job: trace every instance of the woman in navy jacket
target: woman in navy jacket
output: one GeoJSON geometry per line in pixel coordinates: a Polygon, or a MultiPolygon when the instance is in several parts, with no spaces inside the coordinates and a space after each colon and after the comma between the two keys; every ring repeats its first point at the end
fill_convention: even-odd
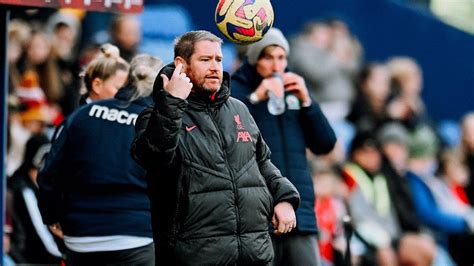
{"type": "Polygon", "coordinates": [[[140,265],[154,265],[154,256],[150,212],[150,205],[146,189],[145,170],[132,159],[129,152],[134,135],[134,125],[139,113],[153,101],[148,96],[151,92],[154,79],[162,65],[161,60],[147,55],[140,55],[132,60],[127,85],[118,91],[114,99],[99,101],[83,106],[70,115],[57,131],[51,150],[46,159],[45,165],[38,178],[40,191],[39,198],[39,205],[44,221],[56,235],[64,236],[68,264],[73,265],[119,264],[140,265]]]}

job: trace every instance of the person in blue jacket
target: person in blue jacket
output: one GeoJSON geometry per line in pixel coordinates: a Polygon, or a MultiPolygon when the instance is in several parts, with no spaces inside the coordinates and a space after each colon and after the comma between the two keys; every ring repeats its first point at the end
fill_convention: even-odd
{"type": "Polygon", "coordinates": [[[332,150],[336,142],[336,137],[332,129],[317,103],[310,97],[304,79],[297,74],[287,71],[289,48],[288,42],[279,29],[272,28],[266,34],[262,40],[249,46],[247,52],[247,59],[232,77],[232,96],[242,101],[247,105],[272,153],[272,161],[291,182],[295,185],[301,196],[301,204],[296,213],[297,219],[297,228],[289,234],[282,236],[274,235],[272,239],[275,251],[274,265],[317,265],[319,260],[316,236],[317,226],[314,208],[314,200],[313,184],[306,156],[306,147],[316,154],[325,154],[332,150]],[[284,98],[285,111],[277,116],[268,106],[269,93],[284,98]]]}
{"type": "Polygon", "coordinates": [[[162,64],[160,59],[146,55],[138,55],[132,60],[128,80],[125,86],[118,91],[114,99],[98,101],[82,106],[68,117],[56,132],[51,149],[41,170],[38,178],[39,190],[39,199],[38,203],[44,222],[54,234],[64,238],[68,265],[154,265],[154,249],[151,223],[150,204],[147,192],[146,171],[131,158],[129,150],[135,135],[134,125],[139,113],[153,102],[149,96],[152,91],[153,83],[162,64]]]}

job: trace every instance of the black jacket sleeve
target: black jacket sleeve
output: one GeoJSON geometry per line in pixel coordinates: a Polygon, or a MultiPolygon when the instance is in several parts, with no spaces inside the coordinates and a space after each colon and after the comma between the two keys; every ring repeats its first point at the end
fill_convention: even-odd
{"type": "Polygon", "coordinates": [[[318,103],[313,99],[312,104],[308,107],[302,107],[300,117],[302,127],[304,132],[305,141],[309,149],[315,154],[325,154],[330,152],[334,147],[337,139],[334,132],[327,119],[321,110],[318,103]]]}
{"type": "Polygon", "coordinates": [[[154,107],[145,109],[139,116],[135,127],[136,135],[131,148],[132,157],[147,170],[151,169],[157,165],[168,166],[174,162],[176,155],[180,130],[182,122],[182,118],[187,105],[186,101],[171,95],[163,89],[156,94],[154,107]]]}

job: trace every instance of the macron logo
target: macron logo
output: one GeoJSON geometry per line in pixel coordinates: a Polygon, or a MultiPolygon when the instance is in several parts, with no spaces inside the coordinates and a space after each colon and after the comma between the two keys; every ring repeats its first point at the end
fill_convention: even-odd
{"type": "Polygon", "coordinates": [[[89,116],[99,118],[101,119],[128,125],[132,124],[135,125],[138,114],[134,113],[130,113],[124,110],[119,110],[114,108],[110,108],[103,106],[97,105],[93,105],[90,110],[89,112],[89,116]]]}

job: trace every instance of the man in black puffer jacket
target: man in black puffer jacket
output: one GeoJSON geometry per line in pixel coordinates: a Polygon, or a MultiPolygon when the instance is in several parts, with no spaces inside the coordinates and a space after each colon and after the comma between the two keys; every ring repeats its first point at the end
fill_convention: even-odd
{"type": "Polygon", "coordinates": [[[149,193],[151,199],[156,258],[157,264],[166,265],[266,265],[272,260],[273,251],[267,223],[272,223],[279,233],[286,233],[296,226],[295,211],[299,204],[299,195],[296,189],[270,161],[270,152],[246,106],[242,102],[230,97],[229,75],[222,70],[221,39],[207,31],[195,31],[184,34],[175,43],[175,61],[163,68],[154,85],[154,107],[146,110],[139,116],[136,126],[137,135],[132,147],[132,154],[148,171],[149,193]]]}

